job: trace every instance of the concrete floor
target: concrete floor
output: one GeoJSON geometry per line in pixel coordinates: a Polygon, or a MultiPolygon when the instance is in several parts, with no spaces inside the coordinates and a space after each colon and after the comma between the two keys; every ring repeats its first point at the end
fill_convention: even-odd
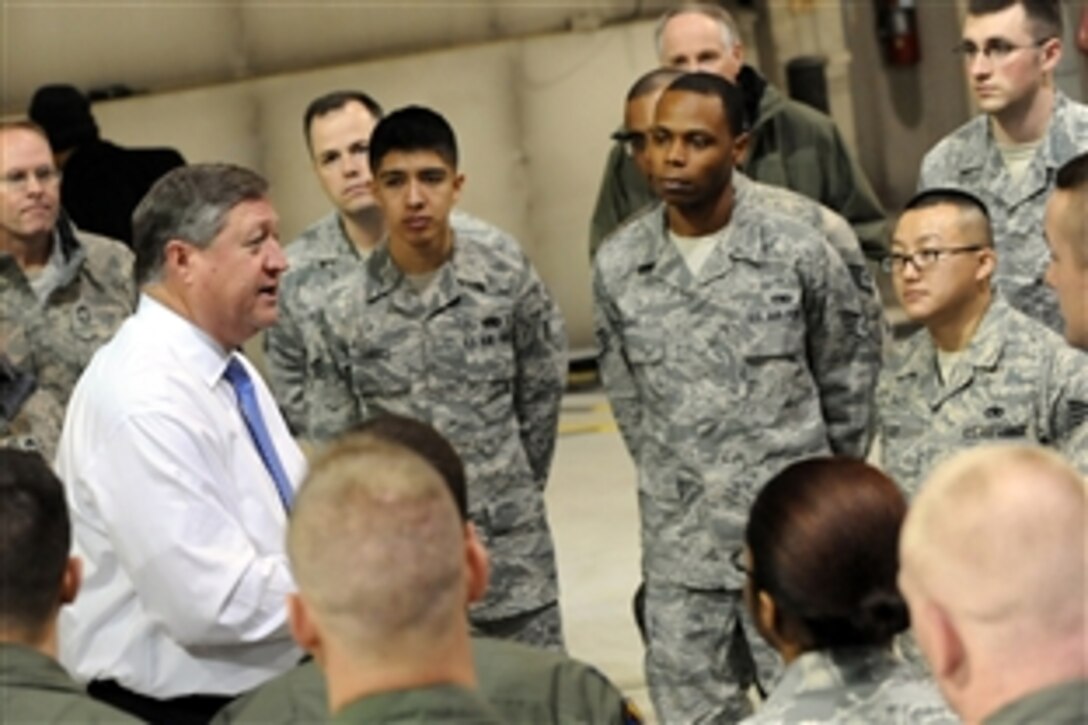
{"type": "Polygon", "coordinates": [[[597,667],[630,697],[650,723],[653,715],[646,690],[642,667],[643,648],[631,611],[631,598],[640,580],[637,499],[634,467],[616,427],[604,394],[597,392],[568,393],[564,398],[558,443],[547,493],[548,514],[557,548],[561,597],[567,646],[570,654],[597,667]]]}

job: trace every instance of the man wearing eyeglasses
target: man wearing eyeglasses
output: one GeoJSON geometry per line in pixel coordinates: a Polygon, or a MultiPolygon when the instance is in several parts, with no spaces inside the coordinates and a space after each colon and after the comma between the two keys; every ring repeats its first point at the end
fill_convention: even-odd
{"type": "Polygon", "coordinates": [[[991,214],[999,259],[995,275],[996,285],[1013,306],[1059,331],[1063,324],[1055,295],[1043,281],[1049,257],[1042,231],[1046,196],[1052,188],[1056,169],[1077,154],[1088,150],[1088,106],[1069,99],[1055,85],[1054,73],[1062,54],[1062,13],[1059,0],[970,0],[961,42],[956,49],[963,58],[969,84],[982,113],[937,144],[923,159],[918,189],[952,185],[972,191],[987,205],[991,214]]]}
{"type": "Polygon", "coordinates": [[[37,450],[51,462],[63,422],[64,408],[82,370],[134,308],[133,254],[118,242],[77,230],[62,212],[59,200],[60,176],[44,131],[32,122],[0,122],[0,446],[37,450]]]}
{"type": "Polygon", "coordinates": [[[909,201],[895,229],[885,266],[892,276],[896,294],[907,316],[925,327],[895,347],[881,373],[877,391],[878,430],[883,467],[909,495],[914,495],[932,466],[949,454],[989,441],[1032,441],[1059,449],[1084,472],[1088,471],[1088,356],[1072,348],[1043,324],[1013,309],[990,284],[998,264],[988,212],[981,200],[962,190],[947,188],[923,191],[909,201]]]}

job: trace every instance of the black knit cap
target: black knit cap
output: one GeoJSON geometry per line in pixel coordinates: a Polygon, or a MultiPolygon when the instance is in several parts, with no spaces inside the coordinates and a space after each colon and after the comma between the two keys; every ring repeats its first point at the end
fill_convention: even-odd
{"type": "Polygon", "coordinates": [[[86,97],[74,86],[59,84],[42,86],[34,94],[28,112],[31,120],[43,127],[54,152],[60,152],[98,138],[99,130],[90,110],[90,105],[86,97]]]}

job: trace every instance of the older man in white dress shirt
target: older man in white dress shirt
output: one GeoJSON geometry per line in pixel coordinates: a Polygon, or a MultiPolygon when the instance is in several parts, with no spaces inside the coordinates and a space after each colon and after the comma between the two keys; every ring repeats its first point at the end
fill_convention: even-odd
{"type": "Polygon", "coordinates": [[[232,697],[290,668],[300,658],[289,634],[284,596],[295,589],[283,548],[287,512],[306,465],[262,379],[238,350],[248,338],[276,321],[278,281],[286,265],[265,181],[254,172],[228,165],[198,165],[173,170],[153,187],[134,213],[136,274],[142,293],[137,310],[88,366],[72,395],[58,451],[57,470],[65,482],[73,519],[75,551],[85,562],[83,595],[61,620],[62,662],[89,686],[90,694],[152,722],[205,722],[232,697]]]}

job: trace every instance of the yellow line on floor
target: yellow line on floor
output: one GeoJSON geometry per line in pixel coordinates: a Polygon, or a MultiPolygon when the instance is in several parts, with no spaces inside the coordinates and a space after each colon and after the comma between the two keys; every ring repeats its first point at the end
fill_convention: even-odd
{"type": "Polygon", "coordinates": [[[558,430],[559,435],[576,435],[617,432],[617,425],[612,421],[607,422],[589,423],[560,423],[558,430]]]}

